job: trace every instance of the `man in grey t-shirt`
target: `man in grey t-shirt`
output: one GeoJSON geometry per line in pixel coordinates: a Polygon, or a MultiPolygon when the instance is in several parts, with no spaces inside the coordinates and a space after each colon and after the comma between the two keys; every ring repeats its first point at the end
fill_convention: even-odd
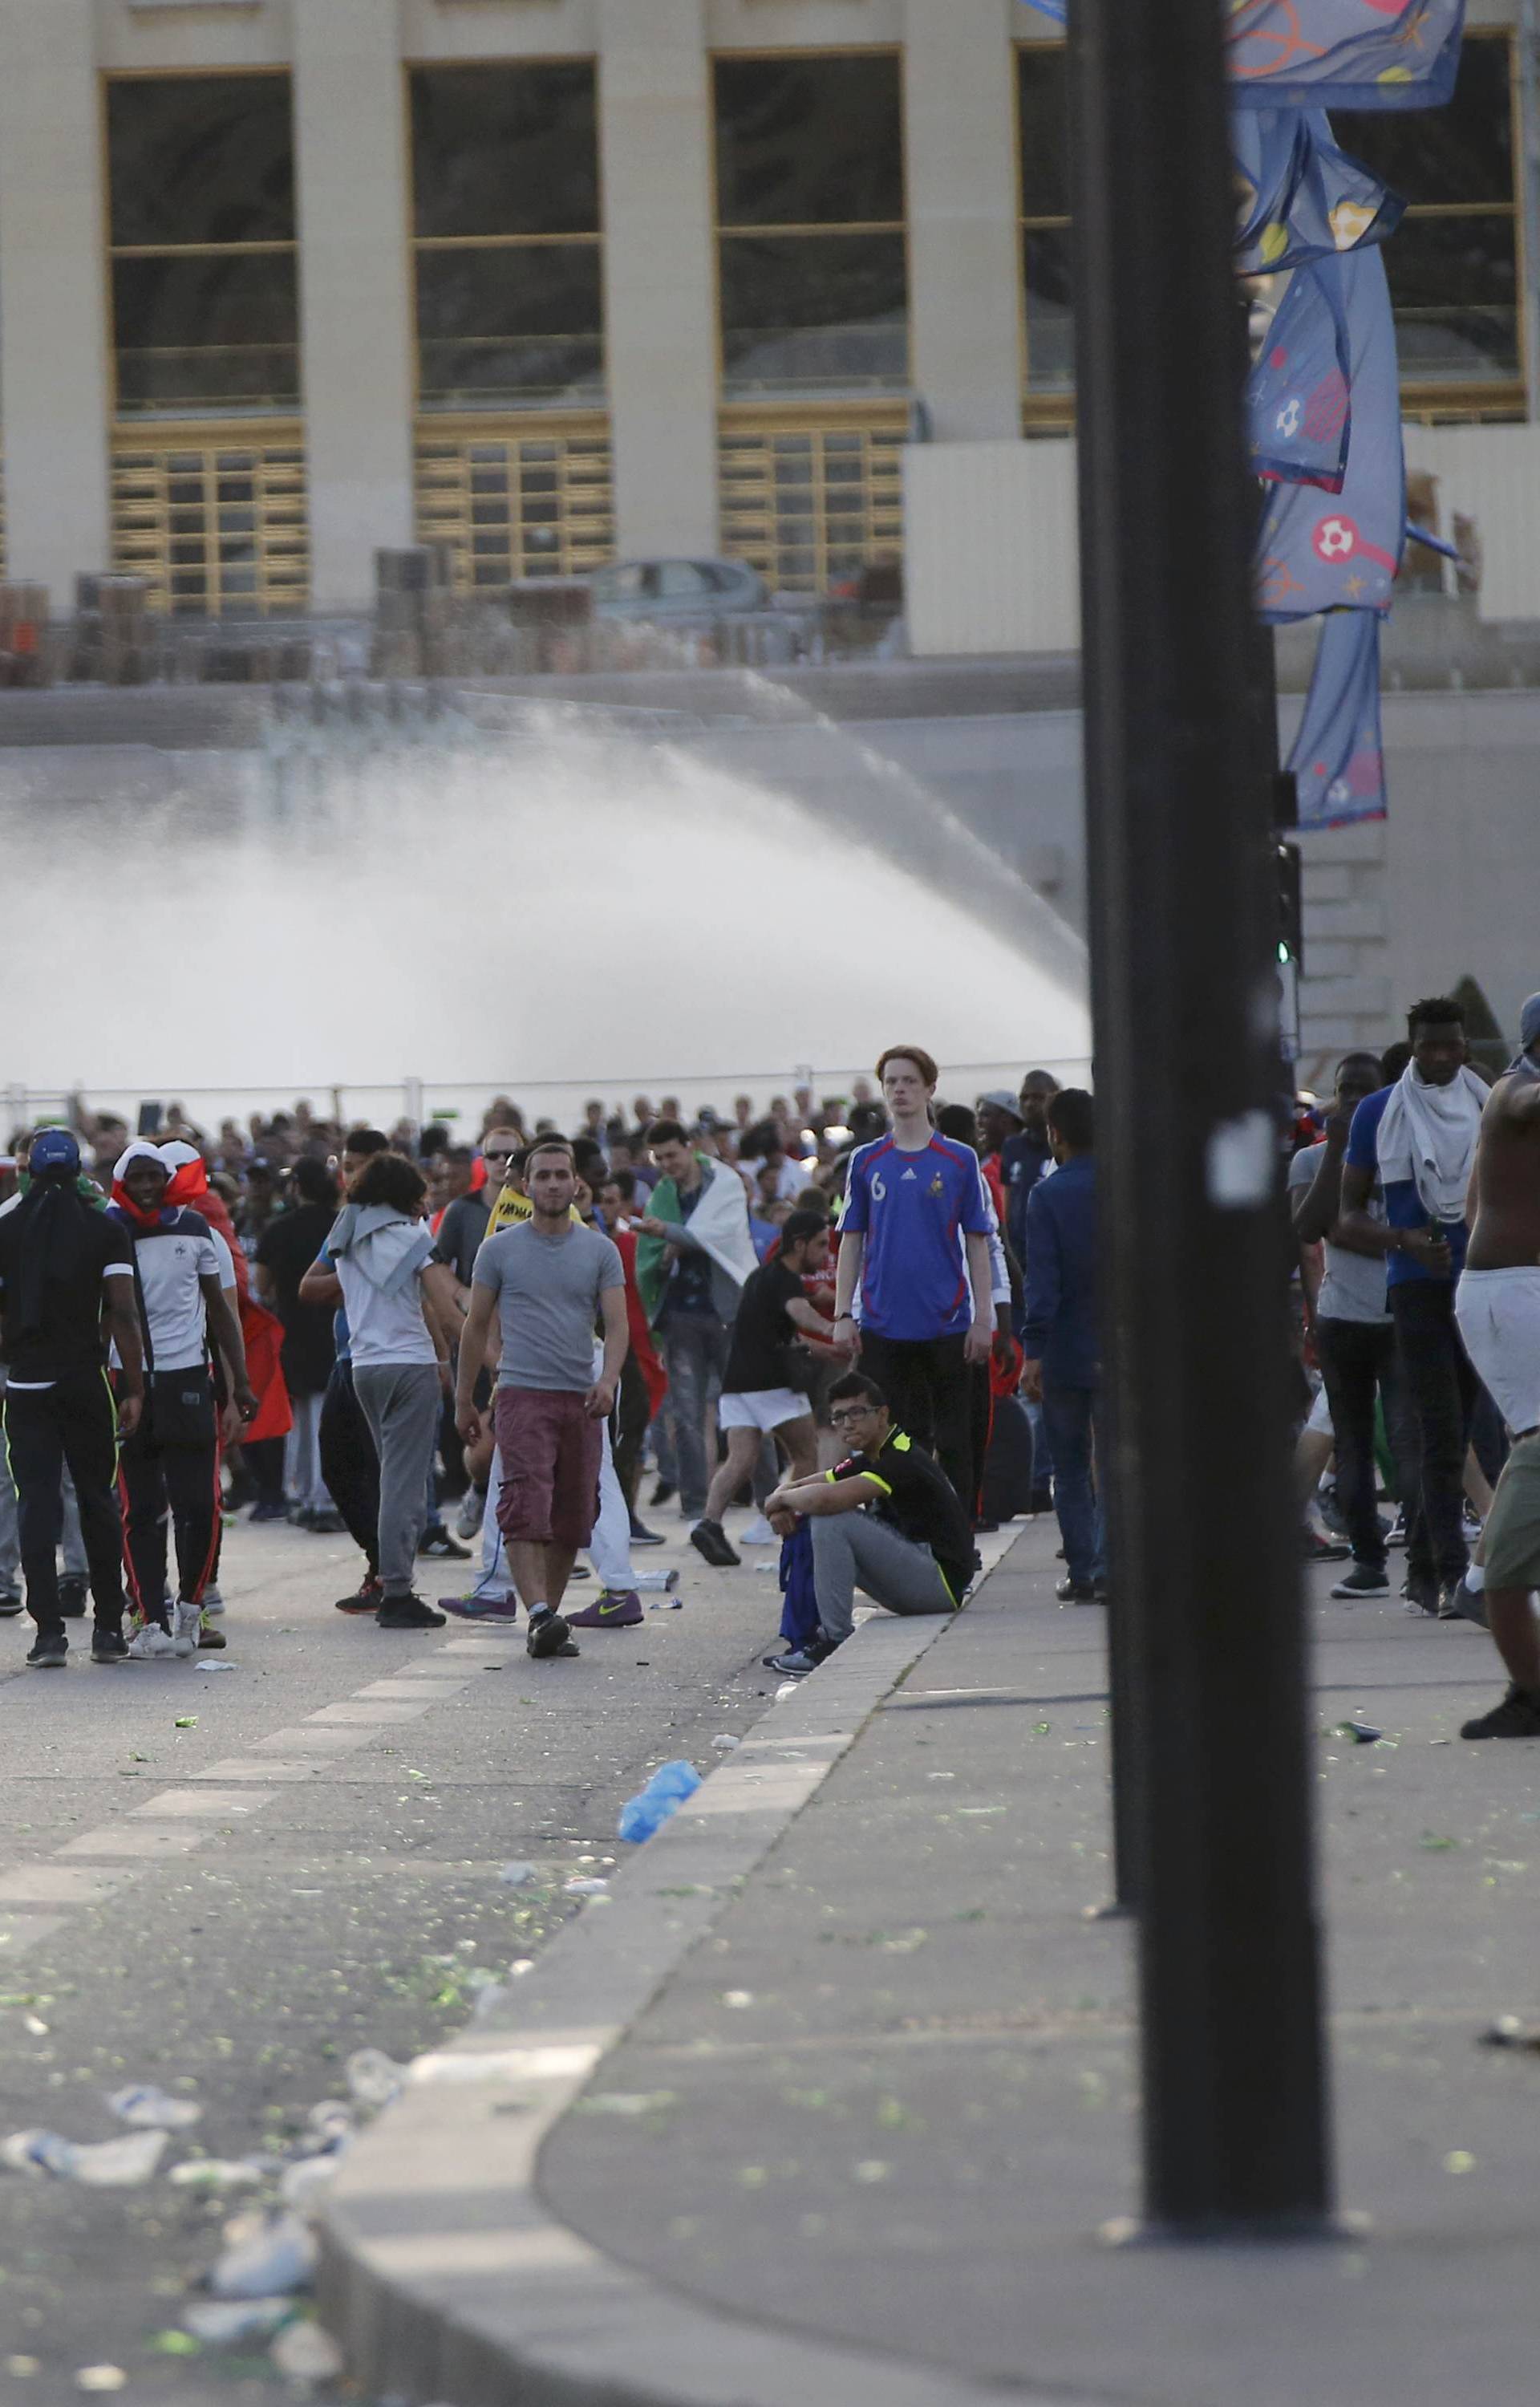
{"type": "MultiPolygon", "coordinates": [[[[1302,1246],[1322,1243],[1325,1272],[1314,1303],[1316,1342],[1331,1416],[1336,1460],[1336,1488],[1353,1549],[1353,1564],[1330,1592],[1337,1599],[1387,1593],[1386,1547],[1377,1500],[1375,1412],[1377,1397],[1381,1401],[1402,1495],[1415,1502],[1418,1492],[1416,1436],[1400,1379],[1393,1324],[1386,1302],[1386,1256],[1347,1246],[1333,1238],[1340,1205],[1341,1167],[1353,1110],[1383,1083],[1378,1057],[1365,1053],[1347,1056],[1338,1065],[1335,1099],[1323,1140],[1293,1156],[1288,1180],[1295,1232],[1302,1246]]],[[[1372,1201],[1369,1216],[1382,1222],[1383,1204],[1372,1201]]]]}
{"type": "Polygon", "coordinates": [[[481,1439],[484,1424],[473,1398],[477,1373],[489,1355],[494,1308],[498,1312],[501,1342],[494,1423],[502,1477],[497,1515],[516,1590],[529,1613],[528,1650],[534,1657],[578,1652],[558,1612],[576,1554],[590,1540],[596,1517],[603,1433],[629,1345],[623,1263],[614,1242],[572,1218],[576,1179],[572,1147],[563,1139],[537,1143],[527,1158],[524,1185],[533,1210],[531,1219],[489,1238],[477,1253],[458,1371],[457,1423],[467,1446],[481,1439]],[[595,1326],[602,1328],[603,1361],[597,1380],[591,1375],[595,1326]]]}

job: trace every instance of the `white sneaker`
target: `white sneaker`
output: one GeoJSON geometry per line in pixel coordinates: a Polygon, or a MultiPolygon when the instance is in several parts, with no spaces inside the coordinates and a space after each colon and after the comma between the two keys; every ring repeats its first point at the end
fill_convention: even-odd
{"type": "Polygon", "coordinates": [[[739,1535],[737,1542],[740,1545],[778,1545],[781,1542],[762,1513],[757,1514],[739,1535]]]}
{"type": "Polygon", "coordinates": [[[469,1540],[477,1535],[483,1525],[486,1503],[486,1491],[472,1486],[459,1504],[456,1519],[456,1533],[461,1540],[469,1540]]]}
{"type": "Polygon", "coordinates": [[[129,1641],[127,1651],[128,1659],[136,1660],[156,1659],[176,1656],[177,1648],[172,1635],[155,1623],[145,1623],[129,1641]]]}
{"type": "Polygon", "coordinates": [[[212,1617],[221,1616],[225,1611],[225,1604],[218,1586],[212,1584],[205,1589],[203,1603],[203,1612],[212,1617]]]}
{"type": "Polygon", "coordinates": [[[175,1652],[179,1657],[188,1658],[196,1652],[202,1624],[201,1606],[178,1599],[172,1609],[172,1637],[175,1652]]]}

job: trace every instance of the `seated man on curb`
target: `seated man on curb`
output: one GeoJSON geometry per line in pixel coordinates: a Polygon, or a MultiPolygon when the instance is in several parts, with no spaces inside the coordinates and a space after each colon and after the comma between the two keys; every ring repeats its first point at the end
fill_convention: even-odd
{"type": "Polygon", "coordinates": [[[821,1477],[784,1482],[766,1502],[767,1517],[782,1537],[791,1534],[800,1516],[811,1520],[819,1633],[806,1647],[766,1659],[769,1667],[795,1678],[810,1672],[851,1634],[855,1588],[889,1611],[906,1616],[956,1611],[975,1571],[974,1546],[968,1519],[948,1477],[932,1459],[892,1423],[885,1397],[874,1381],[854,1371],[835,1382],[829,1392],[831,1424],[852,1445],[852,1454],[821,1477]]]}

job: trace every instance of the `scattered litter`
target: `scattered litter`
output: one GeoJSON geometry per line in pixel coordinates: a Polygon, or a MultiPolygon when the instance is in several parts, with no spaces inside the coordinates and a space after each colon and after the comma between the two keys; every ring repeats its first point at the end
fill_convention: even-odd
{"type": "Polygon", "coordinates": [[[230,2344],[250,2338],[268,2338],[294,2313],[292,2300],[286,2296],[257,2298],[228,2302],[199,2302],[185,2309],[182,2318],[184,2329],[198,2340],[217,2345],[230,2344]]]}
{"type": "Polygon", "coordinates": [[[966,1807],[955,1809],[959,1818],[983,1816],[1005,1813],[1009,1809],[1003,1804],[979,1807],[966,1807]]]}
{"type": "Polygon", "coordinates": [[[187,2331],[176,2329],[167,2329],[152,2335],[146,2344],[151,2353],[171,2357],[191,2357],[200,2353],[201,2343],[196,2337],[187,2331]]]}
{"type": "Polygon", "coordinates": [[[82,2392],[93,2394],[115,2393],[126,2387],[128,2376],[122,2368],[105,2363],[79,2369],[75,2377],[76,2387],[82,2392]]]}
{"type": "Polygon", "coordinates": [[[126,2087],[110,2095],[106,2102],[115,2116],[136,2129],[172,2130],[189,2128],[202,2118],[203,2107],[193,2101],[177,2100],[149,2084],[126,2087]]]}
{"type": "Polygon", "coordinates": [[[751,1566],[754,1572],[766,1574],[773,1573],[779,1574],[779,1562],[770,1560],[757,1560],[751,1566]]]}
{"type": "Polygon", "coordinates": [[[927,1779],[933,1781],[949,1781],[957,1777],[954,1773],[948,1771],[933,1772],[926,1775],[927,1779]]]}
{"type": "Polygon", "coordinates": [[[190,1729],[197,1726],[197,1716],[186,1716],[175,1718],[174,1725],[175,1729],[190,1729]]]}
{"type": "Polygon", "coordinates": [[[649,1607],[649,1611],[677,1611],[683,1609],[684,1597],[671,1593],[655,1600],[649,1607]]]}
{"type": "Polygon", "coordinates": [[[475,1996],[472,2017],[473,2022],[484,2024],[493,2019],[506,2002],[510,1993],[506,1985],[494,1980],[480,1987],[475,1996]]]}
{"type": "Polygon", "coordinates": [[[1452,1837],[1424,1832],[1420,1842],[1420,1847],[1425,1851],[1448,1851],[1456,1849],[1460,1844],[1458,1840],[1452,1837]]]}
{"type": "Polygon", "coordinates": [[[0,2161],[16,2170],[43,2171],[90,2186],[102,2187],[138,2186],[154,2174],[170,2138],[164,2130],[145,2131],[130,2137],[93,2144],[80,2144],[46,2130],[36,2129],[12,2134],[0,2146],[0,2161]]]}
{"type": "Polygon", "coordinates": [[[714,1750],[725,1752],[735,1750],[741,1744],[740,1738],[734,1734],[722,1733],[713,1737],[710,1744],[714,1750]]]}
{"type": "Polygon", "coordinates": [[[35,2357],[23,2355],[11,2355],[4,2360],[4,2370],[7,2374],[14,2378],[27,2378],[41,2371],[41,2361],[35,2357]]]}
{"type": "Polygon", "coordinates": [[[1480,2037],[1479,2044],[1490,2046],[1540,2054],[1540,2027],[1523,2024],[1519,2017],[1511,2015],[1499,2017],[1480,2037]]]}
{"type": "Polygon", "coordinates": [[[677,2102],[677,2093],[666,2089],[649,2092],[629,2093],[604,2093],[580,2101],[580,2111],[589,2114],[604,2114],[631,2117],[664,2111],[677,2102]]]}
{"type": "Polygon", "coordinates": [[[297,2320],[282,2328],[274,2341],[270,2353],[274,2364],[288,2379],[312,2382],[332,2381],[344,2371],[344,2356],[336,2342],[319,2325],[308,2320],[297,2320]]]}
{"type": "Polygon", "coordinates": [[[281,2177],[279,2186],[283,2201],[290,2206],[303,2210],[335,2178],[347,2142],[326,2153],[304,2158],[287,2167],[281,2177]]]}
{"type": "Polygon", "coordinates": [[[306,2157],[326,2154],[346,2144],[352,2135],[355,2118],[353,2105],[339,2100],[324,2100],[310,2109],[306,2121],[306,2129],[295,2144],[295,2154],[306,2157]]]}
{"type": "Polygon", "coordinates": [[[537,1879],[537,1869],[534,1864],[525,1861],[517,1861],[503,1864],[499,1876],[503,1885],[518,1887],[532,1884],[537,1879]]]}
{"type": "Polygon", "coordinates": [[[799,1684],[796,1679],[788,1679],[781,1684],[774,1691],[774,1701],[779,1702],[797,1693],[799,1684]]]}
{"type": "Polygon", "coordinates": [[[212,2158],[189,2158],[171,2168],[169,2178],[173,2186],[215,2190],[230,2189],[259,2184],[265,2176],[265,2169],[254,2159],[234,2160],[212,2158]]]}
{"type": "Polygon", "coordinates": [[[399,2095],[406,2078],[406,2069],[377,2049],[363,2049],[354,2053],[346,2059],[346,2073],[351,2096],[362,2103],[376,2107],[387,2106],[399,2095]]]}
{"type": "Polygon", "coordinates": [[[608,1888],[608,1879],[584,1877],[571,1879],[563,1884],[563,1894],[580,1896],[592,1896],[605,1893],[608,1888]]]}
{"type": "Polygon", "coordinates": [[[530,1958],[516,1959],[509,1968],[511,1978],[521,1978],[534,1969],[534,1959],[530,1958]]]}
{"type": "Polygon", "coordinates": [[[198,1671],[205,1674],[219,1674],[234,1672],[239,1669],[239,1665],[227,1659],[199,1659],[197,1666],[198,1671]]]}
{"type": "Polygon", "coordinates": [[[855,2181],[864,2184],[876,2184],[887,2179],[892,2167],[884,2160],[869,2159],[856,2163],[853,2169],[853,2175],[855,2181]]]}
{"type": "Polygon", "coordinates": [[[639,1844],[651,1837],[701,1785],[699,1776],[686,1760],[673,1759],[659,1766],[639,1794],[627,1802],[618,1818],[618,1836],[624,1841],[639,1844]]]}
{"type": "Polygon", "coordinates": [[[1349,1719],[1337,1725],[1335,1735],[1349,1738],[1361,1745],[1371,1745],[1380,1740],[1383,1735],[1382,1731],[1371,1726],[1349,1719]]]}
{"type": "Polygon", "coordinates": [[[1460,2148],[1449,2152],[1444,2158],[1444,2169],[1451,2174],[1462,2175],[1476,2170],[1476,2159],[1471,2152],[1460,2148]]]}
{"type": "Polygon", "coordinates": [[[262,2223],[247,2217],[239,2225],[244,2236],[229,2247],[207,2275],[207,2286],[216,2298],[270,2301],[278,2294],[310,2286],[318,2260],[318,2245],[308,2227],[290,2211],[262,2223]],[[256,2224],[248,2238],[244,2235],[249,2224],[256,2224]]]}
{"type": "Polygon", "coordinates": [[[29,2013],[23,2017],[23,2027],[30,2035],[39,2037],[49,2035],[49,2026],[35,2014],[29,2013]]]}
{"type": "Polygon", "coordinates": [[[750,1990],[735,1989],[724,1993],[721,2003],[728,2009],[743,2010],[752,2007],[755,1998],[750,1990]]]}

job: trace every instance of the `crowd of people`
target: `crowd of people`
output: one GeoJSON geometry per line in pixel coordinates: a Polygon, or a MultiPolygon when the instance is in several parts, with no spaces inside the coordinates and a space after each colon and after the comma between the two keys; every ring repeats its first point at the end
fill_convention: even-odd
{"type": "MultiPolygon", "coordinates": [[[[733,1569],[746,1547],[779,1545],[784,1612],[772,1669],[801,1677],[849,1636],[856,1592],[898,1614],[954,1610],[977,1573],[976,1535],[1020,1513],[1057,1512],[1066,1605],[1107,1598],[1094,1099],[1040,1070],[966,1104],[940,1101],[939,1066],[921,1046],[892,1046],[849,1098],[737,1098],[731,1118],[637,1095],[629,1115],[594,1100],[571,1135],[495,1098],[473,1143],[443,1127],[338,1128],[305,1106],[208,1136],[174,1106],[152,1136],[102,1117],[17,1133],[0,1174],[0,1275],[9,1476],[0,1476],[0,1614],[31,1613],[34,1665],[59,1667],[90,1598],[98,1662],[221,1647],[220,1537],[234,1513],[355,1539],[362,1574],[337,1609],[399,1631],[522,1619],[532,1657],[575,1656],[579,1633],[634,1626],[646,1588],[673,1588],[678,1570],[648,1567],[671,1505],[707,1564],[733,1569]],[[425,1558],[471,1565],[436,1602],[419,1592],[425,1558]]],[[[1472,1067],[1459,1002],[1434,996],[1413,1005],[1404,1046],[1344,1058],[1327,1107],[1303,1098],[1289,1172],[1302,1374],[1296,1470],[1307,1558],[1341,1567],[1333,1599],[1388,1595],[1390,1547],[1405,1545],[1407,1610],[1489,1628],[1510,1678],[1505,1697],[1462,1736],[1540,1736],[1540,1643],[1530,1595],[1540,1584],[1540,996],[1525,1006],[1517,1057],[1491,1088],[1472,1067]]]]}
{"type": "MultiPolygon", "coordinates": [[[[396,1630],[523,1618],[531,1655],[575,1655],[578,1631],[634,1626],[644,1589],[678,1584],[646,1559],[663,1538],[643,1517],[675,1507],[707,1563],[737,1566],[742,1546],[780,1546],[785,1603],[776,1668],[801,1675],[849,1631],[855,1586],[898,1610],[949,1609],[974,1577],[976,1531],[1049,1503],[1048,1443],[1061,1415],[1067,1549],[1066,1598],[1092,1602],[1105,1588],[1088,1411],[1063,1415],[1061,1395],[1095,1370],[1067,1353],[1060,1322],[1090,1308],[1066,1293],[1057,1219],[1036,1241],[1044,1302],[1023,1280],[1032,1190],[1053,1160],[1090,1154],[1090,1099],[1038,1071],[970,1104],[939,1104],[937,1064],[922,1047],[896,1047],[845,1097],[737,1098],[731,1118],[637,1095],[629,1115],[592,1101],[571,1136],[496,1097],[473,1143],[443,1127],[340,1128],[307,1106],[205,1132],[173,1104],[147,1135],[78,1104],[71,1125],[16,1132],[0,1179],[0,1280],[14,1483],[0,1482],[0,1614],[31,1613],[39,1669],[67,1661],[69,1622],[92,1606],[92,1657],[103,1662],[221,1647],[220,1538],[235,1514],[357,1541],[362,1577],[337,1607],[396,1630]],[[456,1594],[421,1594],[423,1559],[470,1563],[456,1594]],[[723,1517],[737,1501],[753,1510],[734,1545],[723,1517]],[[574,1610],[568,1588],[588,1577],[595,1592],[574,1610]]],[[[1092,1220],[1079,1236],[1088,1281],[1092,1220]]]]}

